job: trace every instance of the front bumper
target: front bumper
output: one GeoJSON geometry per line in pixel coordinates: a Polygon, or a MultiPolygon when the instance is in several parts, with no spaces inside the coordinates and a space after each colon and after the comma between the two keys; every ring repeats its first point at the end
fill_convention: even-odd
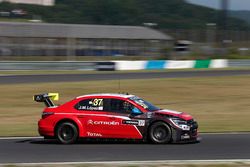
{"type": "Polygon", "coordinates": [[[191,128],[188,131],[177,128],[176,129],[172,129],[173,134],[172,135],[172,139],[173,143],[194,142],[198,142],[202,139],[199,136],[198,130],[198,126],[197,122],[196,122],[192,120],[188,123],[191,128]]]}

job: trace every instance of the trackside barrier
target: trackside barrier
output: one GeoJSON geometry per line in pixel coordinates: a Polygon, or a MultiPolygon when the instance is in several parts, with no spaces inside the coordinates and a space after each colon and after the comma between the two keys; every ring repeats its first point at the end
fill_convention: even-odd
{"type": "Polygon", "coordinates": [[[238,67],[250,67],[250,60],[236,60],[218,59],[213,60],[161,60],[139,61],[107,61],[103,62],[81,61],[25,61],[0,61],[0,70],[102,70],[106,71],[115,70],[145,70],[149,69],[151,70],[170,69],[178,69],[201,68],[215,68],[238,67]]]}
{"type": "Polygon", "coordinates": [[[0,61],[0,70],[95,70],[96,62],[78,61],[0,61]]]}
{"type": "Polygon", "coordinates": [[[118,70],[150,70],[169,69],[178,69],[197,68],[224,68],[228,67],[228,60],[224,59],[217,59],[215,60],[160,60],[140,61],[113,61],[115,64],[115,69],[118,70]]]}
{"type": "Polygon", "coordinates": [[[246,60],[242,59],[244,60],[229,60],[228,63],[229,67],[250,67],[250,59],[244,59],[246,60]]]}
{"type": "Polygon", "coordinates": [[[176,61],[170,60],[168,61],[167,62],[165,68],[166,69],[180,69],[193,68],[195,63],[194,61],[190,60],[180,61],[176,61]]]}
{"type": "Polygon", "coordinates": [[[113,61],[115,64],[115,70],[140,70],[145,69],[145,66],[147,61],[113,61]]]}

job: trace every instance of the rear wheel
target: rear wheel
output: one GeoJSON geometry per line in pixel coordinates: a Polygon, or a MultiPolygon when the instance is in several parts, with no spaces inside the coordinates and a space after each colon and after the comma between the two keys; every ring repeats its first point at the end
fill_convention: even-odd
{"type": "Polygon", "coordinates": [[[172,134],[171,129],[166,123],[162,122],[157,122],[155,123],[150,127],[149,132],[149,137],[152,142],[158,144],[169,143],[171,139],[172,134]]]}
{"type": "Polygon", "coordinates": [[[56,130],[56,136],[59,141],[64,144],[71,144],[76,142],[78,138],[78,130],[77,128],[73,123],[69,122],[64,122],[60,124],[59,124],[56,130]]]}

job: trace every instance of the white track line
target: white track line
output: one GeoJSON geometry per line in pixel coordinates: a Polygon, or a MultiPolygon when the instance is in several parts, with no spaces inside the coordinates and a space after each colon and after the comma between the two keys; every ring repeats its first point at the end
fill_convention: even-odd
{"type": "Polygon", "coordinates": [[[109,161],[89,162],[57,162],[31,163],[1,163],[0,166],[7,165],[11,166],[14,165],[25,166],[44,165],[88,165],[101,165],[99,164],[106,165],[150,165],[158,165],[162,164],[177,165],[181,165],[202,164],[232,164],[239,163],[246,164],[250,164],[250,159],[222,159],[220,160],[216,159],[214,160],[166,160],[146,161],[109,161]]]}
{"type": "Polygon", "coordinates": [[[41,139],[44,137],[40,137],[39,136],[35,137],[0,137],[0,140],[14,140],[27,139],[41,139]]]}

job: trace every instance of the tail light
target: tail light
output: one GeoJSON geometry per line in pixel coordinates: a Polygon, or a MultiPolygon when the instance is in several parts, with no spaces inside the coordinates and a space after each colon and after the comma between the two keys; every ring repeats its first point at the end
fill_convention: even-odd
{"type": "Polygon", "coordinates": [[[47,118],[49,116],[54,114],[54,112],[43,112],[42,115],[42,119],[47,118]]]}

